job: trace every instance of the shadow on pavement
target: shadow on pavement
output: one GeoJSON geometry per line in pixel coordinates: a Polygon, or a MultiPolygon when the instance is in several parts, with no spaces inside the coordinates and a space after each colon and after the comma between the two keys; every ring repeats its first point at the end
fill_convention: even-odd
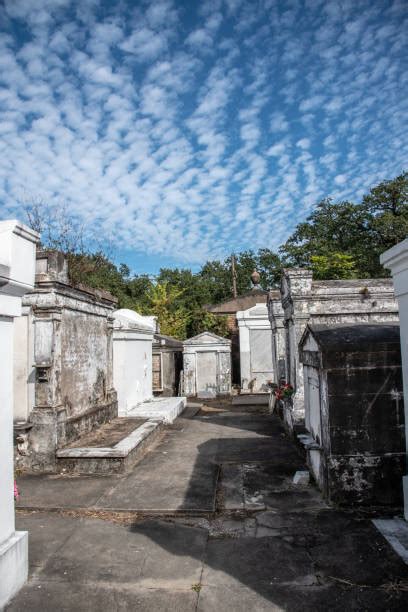
{"type": "MultiPolygon", "coordinates": [[[[303,467],[302,458],[294,444],[287,438],[277,418],[263,415],[256,411],[244,412],[238,411],[195,416],[194,421],[217,423],[239,432],[248,432],[249,436],[211,438],[198,447],[198,454],[183,506],[188,508],[200,493],[202,467],[212,461],[220,467],[218,516],[213,520],[219,526],[212,534],[211,523],[203,526],[208,532],[203,571],[199,585],[198,610],[266,610],[281,609],[296,612],[303,610],[408,610],[408,569],[368,520],[358,520],[349,514],[327,508],[322,501],[320,494],[313,486],[297,488],[291,485],[294,472],[303,467]]],[[[189,526],[179,520],[171,523],[158,521],[137,523],[131,527],[132,533],[145,533],[172,555],[190,557],[192,552],[187,537],[174,537],[175,530],[196,529],[194,522],[189,526]]]]}

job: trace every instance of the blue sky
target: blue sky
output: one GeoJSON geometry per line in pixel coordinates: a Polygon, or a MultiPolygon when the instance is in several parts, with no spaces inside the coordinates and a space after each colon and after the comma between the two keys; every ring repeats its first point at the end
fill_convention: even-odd
{"type": "Polygon", "coordinates": [[[115,259],[126,262],[135,272],[155,272],[163,264],[196,267],[204,261],[249,248],[277,248],[322,197],[357,200],[372,186],[401,172],[407,165],[407,2],[399,0],[292,0],[178,0],[134,1],[68,0],[3,0],[0,9],[0,218],[23,217],[23,204],[36,200],[57,208],[66,205],[87,229],[90,238],[105,239],[115,248],[115,259]]]}

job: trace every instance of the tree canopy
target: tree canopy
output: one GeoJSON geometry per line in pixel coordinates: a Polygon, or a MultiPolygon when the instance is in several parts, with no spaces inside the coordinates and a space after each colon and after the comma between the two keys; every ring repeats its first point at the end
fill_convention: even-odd
{"type": "Polygon", "coordinates": [[[404,173],[391,180],[382,182],[363,197],[362,202],[357,204],[346,201],[336,203],[329,199],[325,199],[318,203],[315,209],[305,222],[299,224],[292,235],[278,252],[287,265],[313,268],[325,278],[350,278],[379,277],[389,275],[380,264],[380,254],[405,238],[408,233],[408,172],[404,173]],[[345,266],[338,265],[342,257],[345,266]],[[333,265],[335,258],[338,264],[333,265]]]}

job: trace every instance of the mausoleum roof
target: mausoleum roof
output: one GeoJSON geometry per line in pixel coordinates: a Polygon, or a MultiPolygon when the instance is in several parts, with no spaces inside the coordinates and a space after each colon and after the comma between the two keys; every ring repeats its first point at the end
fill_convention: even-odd
{"type": "Polygon", "coordinates": [[[378,350],[379,346],[400,345],[400,332],[399,325],[394,323],[374,323],[372,324],[323,325],[315,324],[309,324],[306,329],[299,344],[301,348],[310,333],[313,337],[322,353],[337,352],[366,352],[374,349],[378,350]]]}
{"type": "Polygon", "coordinates": [[[138,329],[151,332],[152,334],[154,331],[154,327],[152,323],[149,319],[149,317],[145,317],[141,315],[135,311],[130,309],[120,309],[115,311],[113,315],[115,320],[114,324],[115,328],[126,329],[132,329],[136,330],[138,329]]]}
{"type": "Polygon", "coordinates": [[[179,348],[181,351],[183,346],[183,341],[173,337],[167,335],[155,333],[154,335],[153,346],[155,347],[158,345],[174,348],[179,348]]]}

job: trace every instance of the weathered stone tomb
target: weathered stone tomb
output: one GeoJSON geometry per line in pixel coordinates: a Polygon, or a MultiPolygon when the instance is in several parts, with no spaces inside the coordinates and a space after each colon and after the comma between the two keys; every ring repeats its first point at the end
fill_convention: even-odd
{"type": "Polygon", "coordinates": [[[0,610],[21,587],[27,579],[28,571],[28,532],[16,531],[13,493],[14,489],[13,438],[13,344],[14,326],[21,314],[21,297],[32,288],[34,282],[36,245],[39,239],[38,234],[15,220],[0,222],[0,391],[0,560],[0,610]]]}
{"type": "Polygon", "coordinates": [[[272,332],[272,359],[273,381],[276,384],[286,381],[288,378],[286,367],[286,333],[284,311],[282,306],[281,295],[280,291],[270,289],[267,300],[267,304],[268,316],[272,332]]]}
{"type": "Polygon", "coordinates": [[[267,299],[268,292],[258,287],[242,295],[225,300],[220,303],[213,305],[208,305],[204,308],[209,312],[217,316],[221,316],[226,317],[229,336],[231,342],[232,384],[241,386],[241,368],[240,364],[241,360],[240,349],[240,336],[237,318],[238,312],[247,310],[257,304],[265,304],[267,299]]]}
{"type": "Polygon", "coordinates": [[[225,395],[231,393],[231,341],[227,339],[210,332],[204,332],[183,342],[184,386],[184,395],[188,396],[207,397],[215,397],[219,395],[225,395]]]}
{"type": "Polygon", "coordinates": [[[283,403],[283,419],[288,429],[292,431],[295,425],[303,422],[304,416],[303,368],[299,361],[298,344],[308,323],[319,324],[398,322],[398,306],[395,298],[391,279],[370,279],[313,281],[311,270],[299,269],[285,269],[282,277],[280,290],[281,298],[281,309],[275,299],[269,299],[268,308],[273,333],[274,361],[274,371],[278,373],[278,379],[284,372],[286,380],[294,387],[295,392],[292,398],[283,403]]]}
{"type": "Polygon", "coordinates": [[[405,472],[405,442],[399,326],[394,324],[309,325],[304,333],[299,346],[300,359],[303,364],[305,392],[305,423],[310,435],[299,435],[307,451],[308,464],[318,485],[331,502],[348,505],[397,506],[402,505],[402,476],[405,472]]]}
{"type": "Polygon", "coordinates": [[[161,334],[155,333],[153,341],[153,391],[155,396],[160,396],[167,397],[179,395],[180,375],[183,365],[183,342],[175,338],[161,334]]]}
{"type": "Polygon", "coordinates": [[[244,311],[238,311],[236,314],[239,330],[240,362],[241,378],[241,392],[261,392],[268,393],[270,389],[268,382],[274,379],[272,336],[271,326],[269,321],[267,305],[263,303],[257,303],[256,305],[244,311]]]}
{"type": "MultiPolygon", "coordinates": [[[[405,419],[406,453],[407,458],[406,469],[408,469],[408,238],[385,252],[381,257],[381,263],[392,272],[395,294],[398,301],[399,309],[401,347],[403,374],[405,419]]],[[[406,470],[403,477],[404,505],[404,512],[405,520],[408,521],[408,477],[406,470]]]]}
{"type": "Polygon", "coordinates": [[[117,415],[117,401],[113,383],[113,358],[112,351],[113,315],[117,301],[108,293],[84,287],[74,287],[69,284],[67,262],[62,253],[40,250],[37,254],[35,288],[23,297],[23,317],[15,331],[14,344],[16,350],[14,381],[15,391],[14,410],[16,446],[16,462],[18,466],[34,470],[55,470],[56,451],[94,428],[110,420],[117,415]]]}
{"type": "Polygon", "coordinates": [[[130,309],[121,309],[114,312],[113,337],[113,380],[118,399],[118,410],[119,416],[126,416],[132,408],[143,402],[153,399],[152,382],[152,350],[154,327],[151,317],[145,317],[130,309]]]}

